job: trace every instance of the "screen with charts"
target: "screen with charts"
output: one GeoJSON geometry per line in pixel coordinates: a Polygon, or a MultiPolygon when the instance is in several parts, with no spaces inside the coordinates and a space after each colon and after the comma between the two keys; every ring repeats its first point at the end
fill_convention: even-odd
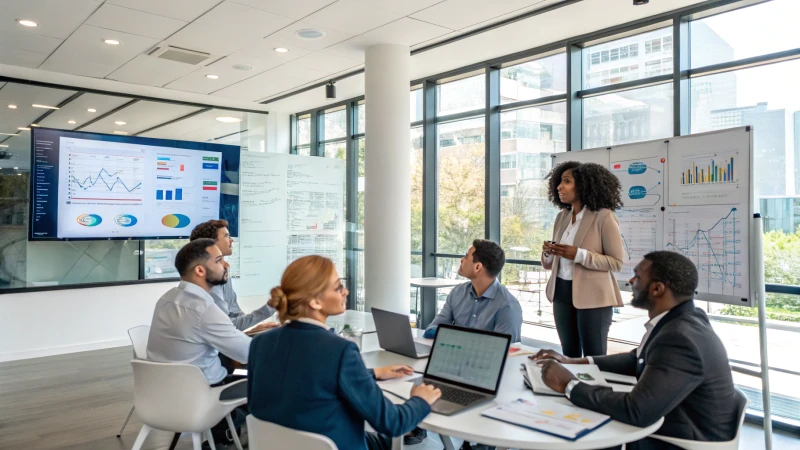
{"type": "Polygon", "coordinates": [[[448,380],[467,384],[489,390],[496,390],[498,380],[501,375],[509,341],[509,338],[440,327],[432,351],[427,369],[426,374],[448,380]]]}
{"type": "Polygon", "coordinates": [[[188,237],[195,225],[221,216],[221,188],[223,168],[223,152],[219,145],[199,144],[202,149],[178,147],[179,141],[171,141],[123,136],[119,137],[36,128],[32,140],[33,152],[30,239],[127,239],[188,237]]]}

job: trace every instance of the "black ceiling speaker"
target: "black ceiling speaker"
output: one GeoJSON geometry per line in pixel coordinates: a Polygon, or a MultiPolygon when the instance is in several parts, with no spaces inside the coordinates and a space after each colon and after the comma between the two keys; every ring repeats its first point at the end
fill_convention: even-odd
{"type": "Polygon", "coordinates": [[[336,89],[333,81],[329,81],[329,82],[326,86],[326,98],[329,99],[335,99],[336,97],[336,89]]]}
{"type": "Polygon", "coordinates": [[[649,2],[649,0],[633,0],[633,5],[635,6],[648,4],[649,2]]]}

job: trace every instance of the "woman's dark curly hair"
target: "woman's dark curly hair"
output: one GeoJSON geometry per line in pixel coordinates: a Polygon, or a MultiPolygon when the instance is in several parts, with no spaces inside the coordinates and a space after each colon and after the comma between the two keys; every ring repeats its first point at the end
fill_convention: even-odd
{"type": "Polygon", "coordinates": [[[566,161],[554,167],[547,176],[548,182],[548,195],[550,202],[560,209],[571,209],[571,205],[560,202],[557,188],[565,171],[572,170],[572,174],[575,181],[575,188],[577,196],[585,208],[595,212],[604,208],[615,210],[623,206],[620,193],[621,185],[617,177],[602,165],[594,163],[581,163],[574,161],[566,161]]]}

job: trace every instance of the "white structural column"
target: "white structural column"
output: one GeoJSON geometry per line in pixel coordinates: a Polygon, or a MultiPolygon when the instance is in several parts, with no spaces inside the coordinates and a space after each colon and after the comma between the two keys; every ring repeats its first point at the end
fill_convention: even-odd
{"type": "Polygon", "coordinates": [[[410,81],[410,52],[408,46],[393,44],[381,44],[366,49],[365,72],[365,98],[367,109],[366,125],[364,226],[365,266],[365,299],[367,310],[374,307],[405,313],[409,313],[410,251],[410,109],[409,103],[410,81]]]}

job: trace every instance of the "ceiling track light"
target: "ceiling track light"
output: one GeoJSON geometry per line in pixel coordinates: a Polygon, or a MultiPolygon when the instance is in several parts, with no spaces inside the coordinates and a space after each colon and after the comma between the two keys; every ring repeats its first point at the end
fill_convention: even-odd
{"type": "Polygon", "coordinates": [[[335,99],[336,97],[336,90],[333,79],[332,81],[331,79],[326,86],[325,90],[326,92],[326,99],[335,99]]]}
{"type": "Polygon", "coordinates": [[[35,108],[48,109],[53,110],[57,110],[61,108],[57,107],[39,104],[32,104],[31,106],[35,108]]]}

